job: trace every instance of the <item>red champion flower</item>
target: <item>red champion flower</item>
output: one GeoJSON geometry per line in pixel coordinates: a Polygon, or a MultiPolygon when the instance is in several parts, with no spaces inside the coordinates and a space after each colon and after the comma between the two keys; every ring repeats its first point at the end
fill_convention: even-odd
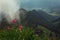
{"type": "Polygon", "coordinates": [[[13,22],[11,23],[16,23],[18,21],[15,19],[11,21],[13,22]]]}
{"type": "Polygon", "coordinates": [[[9,28],[10,30],[14,28],[12,26],[8,26],[8,30],[9,28]]]}
{"type": "Polygon", "coordinates": [[[22,32],[23,27],[21,24],[19,27],[20,32],[21,30],[22,32]]]}

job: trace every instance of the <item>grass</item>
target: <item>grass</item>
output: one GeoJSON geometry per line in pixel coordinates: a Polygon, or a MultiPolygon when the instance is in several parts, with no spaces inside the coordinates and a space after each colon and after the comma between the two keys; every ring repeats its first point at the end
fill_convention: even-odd
{"type": "MultiPolygon", "coordinates": [[[[41,35],[35,35],[34,30],[29,27],[26,28],[25,25],[22,30],[18,30],[20,29],[17,27],[15,29],[15,27],[12,29],[8,29],[0,30],[0,40],[48,40],[49,35],[50,31],[43,27],[38,26],[37,28],[41,29],[41,31],[42,29],[44,33],[41,35]]],[[[58,39],[57,38],[57,40],[58,40],[58,39]]]]}

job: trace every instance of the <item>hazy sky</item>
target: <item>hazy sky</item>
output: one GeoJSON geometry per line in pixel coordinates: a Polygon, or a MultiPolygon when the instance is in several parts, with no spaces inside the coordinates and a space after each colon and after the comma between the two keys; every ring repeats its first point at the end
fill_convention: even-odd
{"type": "Polygon", "coordinates": [[[21,3],[21,7],[24,8],[30,9],[34,8],[38,9],[36,8],[49,8],[60,5],[60,0],[20,0],[21,3]]]}

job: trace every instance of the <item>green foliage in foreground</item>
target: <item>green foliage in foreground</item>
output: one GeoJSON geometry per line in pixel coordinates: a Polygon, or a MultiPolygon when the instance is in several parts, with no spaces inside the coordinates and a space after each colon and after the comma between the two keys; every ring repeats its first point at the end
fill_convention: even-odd
{"type": "Polygon", "coordinates": [[[18,27],[17,29],[9,30],[0,30],[0,40],[34,40],[34,34],[32,30],[30,29],[23,29],[22,31],[18,30],[18,27]]]}
{"type": "Polygon", "coordinates": [[[39,36],[34,34],[34,30],[33,30],[30,28],[23,28],[22,32],[21,30],[20,32],[19,28],[13,28],[12,30],[8,29],[2,30],[0,30],[0,40],[48,40],[49,31],[45,30],[47,29],[41,28],[40,29],[44,30],[45,34],[44,32],[43,35],[39,36]]]}

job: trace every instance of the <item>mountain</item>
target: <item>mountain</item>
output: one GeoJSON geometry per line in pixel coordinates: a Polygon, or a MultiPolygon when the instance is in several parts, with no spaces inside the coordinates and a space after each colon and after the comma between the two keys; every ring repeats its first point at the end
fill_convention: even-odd
{"type": "Polygon", "coordinates": [[[18,11],[20,11],[20,15],[21,23],[23,23],[26,16],[27,15],[25,15],[28,11],[22,8],[18,11]]]}
{"type": "Polygon", "coordinates": [[[43,25],[48,24],[50,24],[48,23],[56,19],[57,17],[52,16],[45,12],[41,10],[37,11],[35,10],[31,10],[33,11],[29,11],[27,15],[27,18],[26,19],[31,21],[32,19],[32,23],[34,20],[34,24],[37,20],[37,23],[41,24],[45,24],[43,25]]]}
{"type": "Polygon", "coordinates": [[[23,16],[24,16],[27,12],[28,11],[22,8],[18,11],[20,11],[20,15],[23,16]]]}
{"type": "Polygon", "coordinates": [[[26,15],[28,15],[26,16],[26,21],[27,23],[30,27],[37,27],[38,25],[41,25],[53,32],[52,31],[56,33],[59,34],[60,32],[59,30],[60,29],[59,27],[58,24],[60,24],[60,21],[58,21],[59,20],[59,17],[54,16],[50,15],[47,13],[41,10],[38,11],[37,10],[32,10],[32,11],[30,11],[26,15]],[[56,19],[57,21],[55,21],[56,19]],[[56,23],[59,22],[59,23],[56,23]],[[53,21],[54,21],[54,22],[53,21]],[[59,28],[59,29],[58,28],[59,28]]]}
{"type": "Polygon", "coordinates": [[[57,6],[50,8],[51,13],[50,11],[50,13],[51,15],[60,17],[60,5],[58,6],[57,6]]]}

